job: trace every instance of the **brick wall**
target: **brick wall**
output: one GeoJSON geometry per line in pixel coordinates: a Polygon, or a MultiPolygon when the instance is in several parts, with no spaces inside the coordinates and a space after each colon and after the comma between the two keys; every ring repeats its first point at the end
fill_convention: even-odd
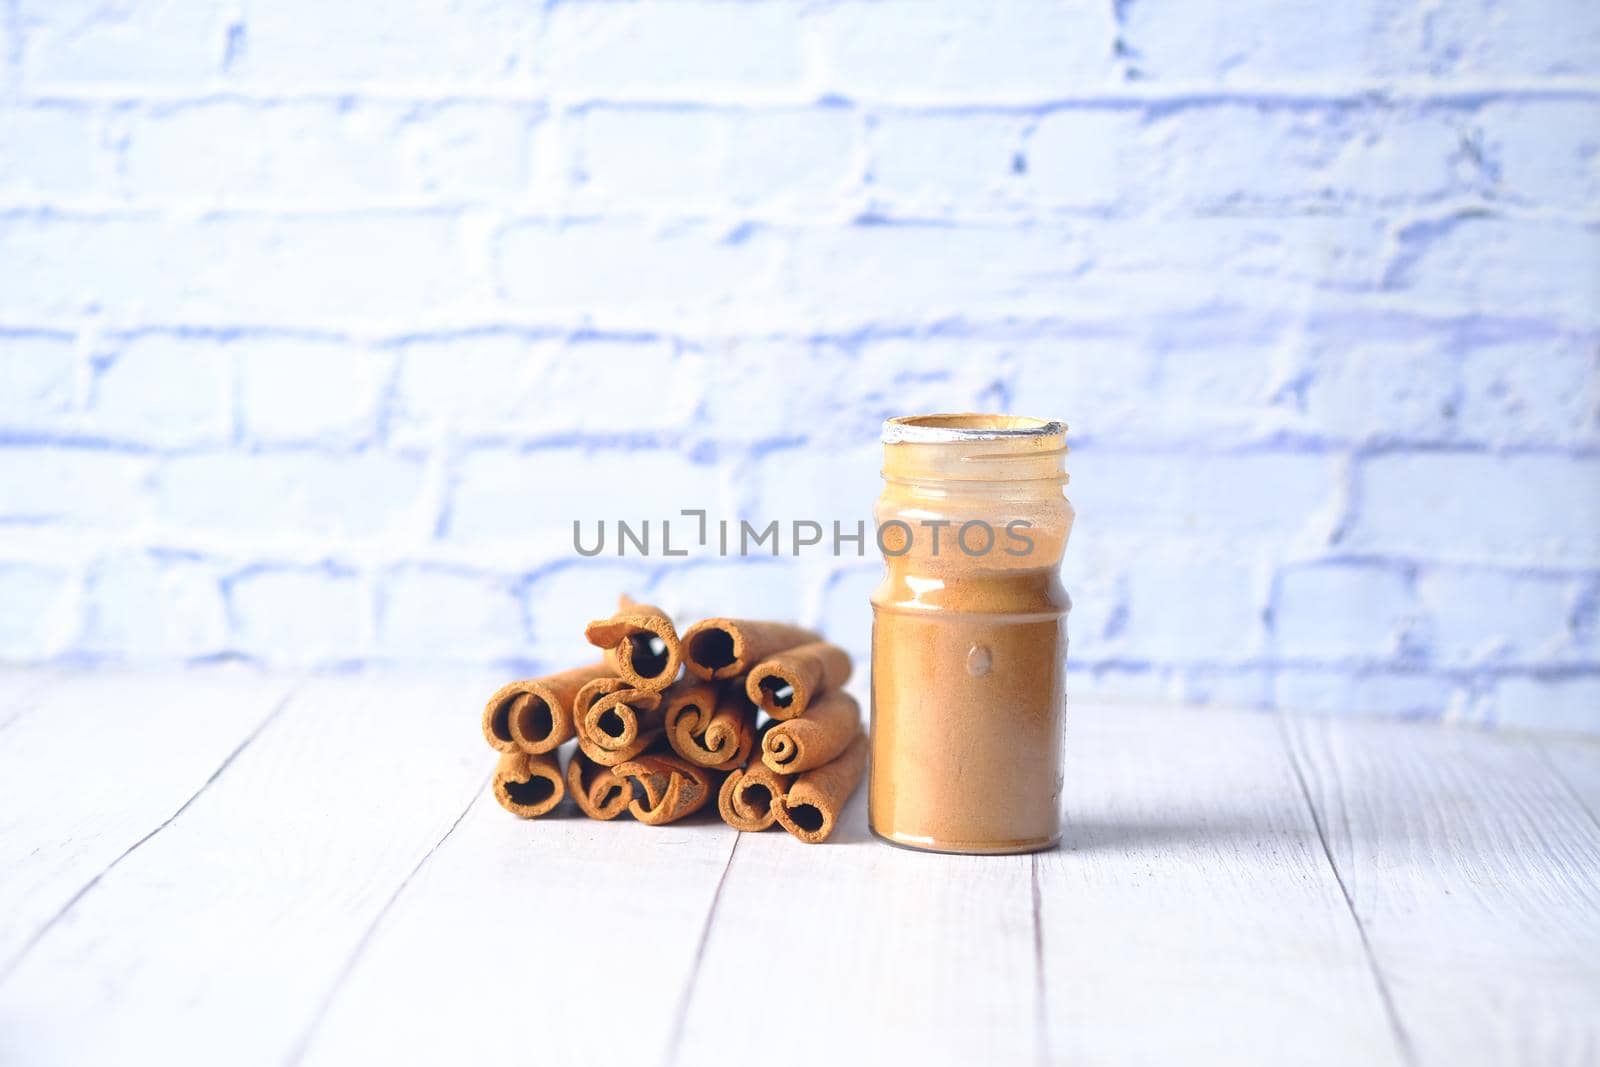
{"type": "Polygon", "coordinates": [[[1073,424],[1073,691],[1600,730],[1600,6],[1579,0],[1095,2],[444,3],[172,2],[10,0],[0,18],[0,660],[28,663],[257,661],[267,665],[476,664],[514,672],[585,655],[572,631],[621,587],[683,611],[782,614],[820,625],[865,654],[871,557],[580,559],[571,549],[571,519],[660,516],[702,506],[714,517],[856,519],[876,495],[877,422],[892,413],[977,407],[1056,415],[1073,424]]]}

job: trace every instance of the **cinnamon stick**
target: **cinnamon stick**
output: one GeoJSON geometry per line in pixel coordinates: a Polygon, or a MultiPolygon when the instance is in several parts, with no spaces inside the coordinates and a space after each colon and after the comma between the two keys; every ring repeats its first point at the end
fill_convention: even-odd
{"type": "Polygon", "coordinates": [[[711,772],[669,753],[653,753],[619,765],[614,769],[617,776],[633,779],[644,795],[629,802],[628,809],[639,821],[659,826],[681,819],[703,807],[714,793],[711,772]]]}
{"type": "Polygon", "coordinates": [[[687,679],[667,692],[664,726],[669,744],[678,755],[698,765],[718,770],[728,770],[742,765],[748,760],[755,741],[756,707],[746,699],[742,686],[730,682],[725,685],[687,679]]]}
{"type": "Polygon", "coordinates": [[[495,798],[505,809],[522,818],[531,818],[545,815],[559,805],[565,794],[565,786],[558,761],[554,753],[532,754],[519,751],[501,753],[494,775],[492,789],[495,798]]]}
{"type": "Polygon", "coordinates": [[[614,768],[595,763],[580,750],[574,752],[566,768],[566,789],[586,816],[599,820],[611,820],[626,811],[632,795],[631,783],[626,779],[617,776],[614,768]]]}
{"type": "Polygon", "coordinates": [[[607,661],[618,675],[633,688],[650,691],[662,691],[677,678],[682,656],[682,647],[672,620],[658,607],[634,601],[624,594],[620,599],[618,611],[609,618],[590,622],[585,631],[585,638],[592,644],[606,650],[607,661]]]}
{"type": "Polygon", "coordinates": [[[661,693],[635,689],[619,678],[596,678],[582,687],[574,700],[573,716],[580,750],[592,760],[606,766],[617,766],[643,753],[662,737],[661,693]]]}
{"type": "Polygon", "coordinates": [[[822,843],[832,834],[842,809],[859,784],[867,766],[869,747],[866,735],[859,732],[842,754],[827,764],[801,775],[789,788],[786,794],[775,795],[772,802],[772,812],[778,822],[792,835],[808,843],[822,843]]]}
{"type": "Polygon", "coordinates": [[[734,770],[724,781],[718,793],[718,810],[725,823],[741,831],[756,832],[769,828],[775,823],[774,800],[786,794],[795,776],[776,774],[758,758],[751,760],[746,767],[734,770]]]}
{"type": "Polygon", "coordinates": [[[486,704],[482,720],[483,733],[487,742],[499,752],[521,751],[536,754],[552,751],[573,735],[572,702],[577,692],[587,682],[610,673],[610,669],[604,662],[571,669],[539,678],[512,682],[495,692],[486,704]]]}
{"type": "Polygon", "coordinates": [[[763,660],[752,668],[746,680],[746,692],[751,701],[773,718],[783,720],[803,715],[811,700],[824,691],[839,688],[849,679],[852,668],[851,658],[842,648],[823,641],[819,641],[787,649],[763,660]]]}
{"type": "Polygon", "coordinates": [[[780,651],[821,640],[820,636],[811,631],[784,623],[716,617],[697,622],[685,632],[682,643],[685,663],[691,673],[705,680],[726,679],[745,673],[762,660],[780,651]]]}
{"type": "Polygon", "coordinates": [[[786,774],[801,773],[824,765],[840,755],[860,731],[860,715],[858,702],[842,690],[835,690],[825,695],[807,710],[804,716],[776,723],[762,736],[762,761],[773,771],[786,774]]]}

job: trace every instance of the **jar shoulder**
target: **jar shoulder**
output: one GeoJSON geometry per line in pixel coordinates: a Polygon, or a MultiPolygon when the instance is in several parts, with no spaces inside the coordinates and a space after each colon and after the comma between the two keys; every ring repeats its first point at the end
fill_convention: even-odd
{"type": "Polygon", "coordinates": [[[993,571],[958,573],[919,573],[902,567],[889,567],[870,599],[876,610],[936,614],[1028,615],[1065,614],[1071,610],[1072,601],[1061,580],[1058,568],[1052,567],[1021,571],[993,571]]]}

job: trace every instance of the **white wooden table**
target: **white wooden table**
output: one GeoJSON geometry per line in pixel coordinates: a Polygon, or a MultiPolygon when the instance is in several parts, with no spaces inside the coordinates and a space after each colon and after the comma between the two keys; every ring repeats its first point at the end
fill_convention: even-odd
{"type": "Polygon", "coordinates": [[[868,838],[859,794],[833,843],[806,847],[779,831],[741,836],[707,815],[666,829],[564,815],[526,823],[504,813],[484,791],[493,760],[478,732],[478,708],[498,679],[280,679],[240,673],[175,676],[0,674],[0,1063],[545,1063],[826,1065],[864,1063],[1598,1063],[1600,1052],[1600,744],[1411,725],[1179,709],[1075,705],[1070,716],[1066,846],[1038,857],[938,857],[899,851],[868,838]]]}

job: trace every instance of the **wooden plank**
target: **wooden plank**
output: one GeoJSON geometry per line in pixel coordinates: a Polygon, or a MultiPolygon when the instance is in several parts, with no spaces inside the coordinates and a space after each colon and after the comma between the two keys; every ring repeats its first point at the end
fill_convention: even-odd
{"type": "Polygon", "coordinates": [[[14,680],[32,692],[13,708],[0,735],[0,776],[6,798],[0,809],[0,957],[0,980],[19,964],[26,951],[71,901],[140,841],[177,812],[283,700],[288,683],[206,674],[183,679],[116,674],[68,679],[57,676],[14,680]]]}
{"type": "Polygon", "coordinates": [[[1381,724],[1292,720],[1293,760],[1270,716],[1075,706],[1069,735],[1067,847],[1036,858],[925,857],[869,841],[859,793],[832,844],[808,848],[779,832],[736,837],[711,816],[665,829],[564,817],[521,823],[481,793],[492,759],[477,733],[476,710],[490,684],[319,681],[270,718],[285,687],[251,677],[65,679],[0,673],[0,946],[19,962],[0,982],[0,1061],[77,1062],[155,1049],[166,1060],[451,1061],[510,1055],[563,1063],[605,1057],[701,1065],[759,1053],[764,1065],[813,1062],[1396,1062],[1585,1062],[1600,1052],[1591,1006],[1600,1001],[1599,744],[1381,724]]]}
{"type": "Polygon", "coordinates": [[[1564,737],[1540,737],[1534,740],[1542,754],[1596,823],[1600,826],[1600,739],[1564,737]]]}
{"type": "Polygon", "coordinates": [[[836,1063],[1032,1063],[1038,1059],[1034,936],[1028,857],[939,856],[896,849],[868,837],[863,789],[852,798],[831,841],[807,847],[780,830],[740,835],[670,1062],[687,1065],[729,1062],[738,1057],[767,1066],[836,1063]]]}
{"type": "MultiPolygon", "coordinates": [[[[175,819],[114,867],[63,916],[0,987],[0,1061],[117,1062],[140,1050],[170,1062],[279,1061],[290,1051],[354,950],[410,873],[449,830],[484,783],[492,760],[477,730],[477,710],[487,686],[376,683],[347,678],[311,683],[175,819]]],[[[97,749],[91,735],[67,732],[80,747],[66,775],[120,759],[116,748],[97,749]]],[[[160,712],[124,701],[118,710],[138,722],[160,712]]],[[[167,748],[180,749],[191,743],[186,734],[167,738],[167,748]]],[[[229,715],[226,699],[210,710],[229,715]]]]}
{"type": "Polygon", "coordinates": [[[518,821],[485,794],[407,888],[365,946],[305,1044],[304,1063],[414,1062],[465,1063],[500,1061],[658,1063],[668,1042],[713,900],[737,836],[710,812],[678,824],[653,829],[625,816],[611,822],[590,821],[569,805],[542,820],[518,821]]]}
{"type": "Polygon", "coordinates": [[[1296,718],[1290,721],[1293,750],[1307,782],[1334,859],[1418,1061],[1421,1065],[1593,1063],[1600,1049],[1600,830],[1539,752],[1536,741],[1456,729],[1296,718]]]}
{"type": "Polygon", "coordinates": [[[0,731],[3,731],[32,705],[32,699],[47,683],[48,676],[43,672],[17,669],[0,670],[0,731]]]}
{"type": "Polygon", "coordinates": [[[1360,937],[1326,857],[1275,717],[1257,714],[1075,704],[1069,719],[1064,801],[1068,824],[1062,849],[1037,857],[1049,1060],[1075,1063],[1283,1063],[1374,1064],[1402,1062],[1401,1050],[1360,937]]]}

